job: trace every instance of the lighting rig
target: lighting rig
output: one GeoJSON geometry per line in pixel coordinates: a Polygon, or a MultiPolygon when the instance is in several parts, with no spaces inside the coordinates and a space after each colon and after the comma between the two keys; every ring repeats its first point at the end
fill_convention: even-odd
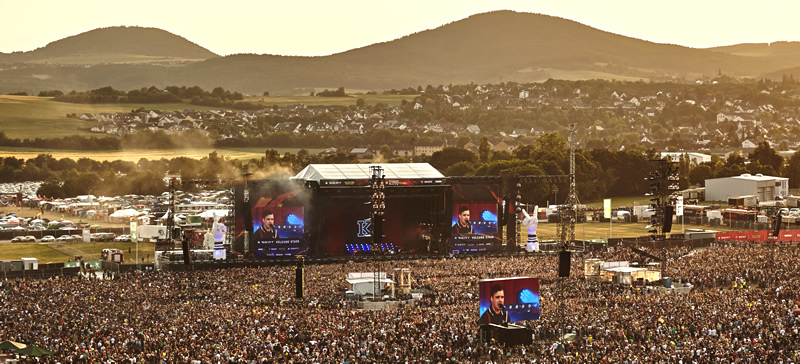
{"type": "MultiPolygon", "coordinates": [[[[371,213],[371,227],[372,245],[377,249],[374,249],[374,254],[378,254],[382,253],[381,247],[383,235],[383,225],[385,214],[385,177],[383,168],[380,166],[370,166],[371,173],[370,184],[372,190],[370,201],[372,206],[371,213]]],[[[376,258],[373,282],[373,299],[377,300],[381,299],[381,288],[382,288],[380,272],[380,261],[376,258]]]]}

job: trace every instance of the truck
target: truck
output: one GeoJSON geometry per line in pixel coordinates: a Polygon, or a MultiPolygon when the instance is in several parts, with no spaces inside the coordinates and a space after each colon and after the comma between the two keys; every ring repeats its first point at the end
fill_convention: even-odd
{"type": "Polygon", "coordinates": [[[155,242],[159,240],[167,239],[167,227],[163,225],[139,225],[136,230],[139,241],[146,242],[155,242]]]}
{"type": "Polygon", "coordinates": [[[758,199],[756,195],[746,195],[748,196],[728,197],[728,204],[730,208],[735,208],[757,207],[758,203],[758,199]]]}

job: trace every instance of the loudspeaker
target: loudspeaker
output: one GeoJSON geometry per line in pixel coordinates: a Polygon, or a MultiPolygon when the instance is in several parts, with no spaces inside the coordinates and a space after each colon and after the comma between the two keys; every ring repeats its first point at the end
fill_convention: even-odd
{"type": "Polygon", "coordinates": [[[773,236],[774,237],[778,238],[779,236],[782,223],[782,215],[780,214],[778,214],[775,220],[775,225],[774,229],[773,236]]]}
{"type": "Polygon", "coordinates": [[[559,277],[569,277],[570,273],[571,255],[571,251],[562,251],[559,255],[559,277]]]}
{"type": "Polygon", "coordinates": [[[190,235],[189,231],[185,231],[183,236],[182,243],[182,248],[184,260],[184,264],[186,265],[190,265],[191,263],[191,256],[189,248],[189,243],[190,235]]]}
{"type": "Polygon", "coordinates": [[[673,216],[673,206],[671,205],[666,205],[665,208],[663,227],[662,232],[665,233],[670,233],[671,231],[673,216]]]}

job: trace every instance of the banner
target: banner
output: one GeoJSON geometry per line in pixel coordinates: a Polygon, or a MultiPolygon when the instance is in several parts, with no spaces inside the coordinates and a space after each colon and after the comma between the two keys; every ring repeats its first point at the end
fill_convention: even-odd
{"type": "Polygon", "coordinates": [[[609,219],[612,217],[611,212],[611,199],[604,199],[603,204],[604,214],[604,218],[609,219]]]}
{"type": "Polygon", "coordinates": [[[675,215],[678,216],[683,216],[683,209],[684,205],[683,196],[678,196],[676,200],[675,211],[675,215]]]}
{"type": "Polygon", "coordinates": [[[138,242],[137,227],[137,223],[135,220],[130,222],[130,234],[131,242],[136,243],[138,242]]]}

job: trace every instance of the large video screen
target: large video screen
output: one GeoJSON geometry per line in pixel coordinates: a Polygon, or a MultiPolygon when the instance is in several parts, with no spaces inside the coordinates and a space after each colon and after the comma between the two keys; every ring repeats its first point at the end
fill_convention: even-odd
{"type": "Polygon", "coordinates": [[[480,325],[493,324],[503,324],[520,321],[539,320],[540,314],[539,279],[527,277],[515,277],[511,278],[489,279],[479,281],[479,321],[480,325]]]}
{"type": "Polygon", "coordinates": [[[249,196],[250,203],[249,216],[251,220],[248,227],[250,234],[250,253],[256,257],[287,257],[308,253],[308,243],[306,237],[305,206],[308,199],[307,192],[300,185],[267,180],[250,187],[249,196]]]}
{"type": "Polygon", "coordinates": [[[451,179],[452,194],[450,219],[449,223],[450,233],[447,242],[447,252],[458,254],[489,252],[501,248],[501,243],[499,237],[499,224],[500,218],[498,209],[502,202],[499,179],[475,178],[464,177],[451,179]]]}
{"type": "Polygon", "coordinates": [[[451,224],[451,235],[462,235],[466,233],[477,234],[488,234],[493,235],[498,233],[498,224],[497,203],[463,203],[461,204],[455,204],[453,208],[453,214],[451,224]]]}

